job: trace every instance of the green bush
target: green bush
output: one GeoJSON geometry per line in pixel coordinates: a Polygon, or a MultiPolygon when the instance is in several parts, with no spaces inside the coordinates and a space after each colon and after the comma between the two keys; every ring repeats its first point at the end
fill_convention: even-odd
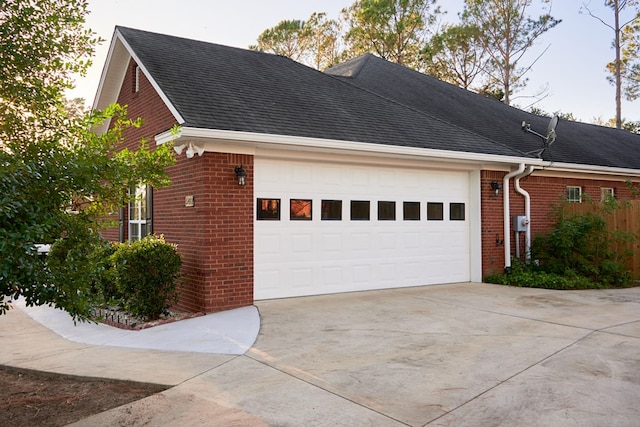
{"type": "Polygon", "coordinates": [[[139,241],[129,243],[117,244],[115,251],[110,258],[111,262],[114,267],[116,288],[121,298],[123,308],[136,316],[149,320],[156,319],[167,312],[168,308],[177,298],[177,282],[181,265],[181,258],[175,245],[165,242],[162,236],[148,236],[139,241]]]}
{"type": "Polygon", "coordinates": [[[532,264],[528,265],[515,259],[513,266],[504,274],[499,274],[489,275],[484,278],[485,282],[490,283],[522,287],[528,287],[563,290],[594,289],[599,289],[604,287],[601,283],[592,281],[586,277],[578,275],[574,272],[568,270],[563,274],[559,274],[547,272],[532,264]]]}
{"type": "Polygon", "coordinates": [[[102,277],[109,268],[102,255],[97,255],[97,251],[103,251],[111,245],[96,233],[88,231],[84,233],[70,233],[71,237],[67,237],[56,240],[46,258],[46,264],[52,287],[58,287],[60,283],[65,285],[65,289],[58,289],[58,293],[64,290],[69,300],[76,300],[77,305],[89,307],[102,304],[104,300],[101,288],[108,279],[102,277]],[[73,292],[66,292],[66,289],[73,289],[73,292]]]}
{"type": "Polygon", "coordinates": [[[504,274],[496,274],[485,277],[485,282],[507,285],[553,289],[594,289],[630,286],[633,282],[631,274],[628,270],[626,260],[633,254],[627,247],[636,239],[633,234],[609,230],[604,217],[619,207],[614,200],[608,200],[599,209],[593,212],[569,215],[565,214],[562,205],[555,209],[556,220],[555,227],[549,233],[537,236],[532,244],[532,256],[536,263],[525,263],[514,259],[513,266],[504,274]]]}
{"type": "Polygon", "coordinates": [[[542,269],[546,272],[558,275],[572,275],[585,277],[593,282],[601,284],[605,287],[621,287],[628,286],[632,279],[627,267],[626,261],[633,253],[627,249],[629,243],[633,241],[634,237],[627,233],[609,231],[603,215],[615,208],[614,202],[607,203],[598,211],[572,215],[566,215],[558,212],[555,228],[546,234],[535,237],[532,247],[532,257],[540,262],[542,269]]]}

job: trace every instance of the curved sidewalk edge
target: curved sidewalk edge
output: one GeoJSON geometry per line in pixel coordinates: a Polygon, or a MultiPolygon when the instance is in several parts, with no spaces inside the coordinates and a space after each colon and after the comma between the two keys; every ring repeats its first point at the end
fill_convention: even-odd
{"type": "Polygon", "coordinates": [[[174,322],[137,331],[124,330],[103,324],[87,323],[74,323],[71,317],[64,311],[45,306],[27,307],[24,300],[13,301],[14,306],[57,334],[68,340],[80,343],[104,346],[186,352],[238,355],[244,354],[254,343],[260,330],[260,318],[256,306],[245,307],[174,322]]]}

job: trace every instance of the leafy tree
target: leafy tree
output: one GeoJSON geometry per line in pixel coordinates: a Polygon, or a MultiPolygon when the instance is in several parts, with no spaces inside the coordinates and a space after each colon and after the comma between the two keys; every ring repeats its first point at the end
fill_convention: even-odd
{"type": "Polygon", "coordinates": [[[504,93],[504,101],[508,106],[511,101],[511,95],[526,84],[525,75],[532,67],[544,52],[526,66],[520,66],[526,54],[540,36],[561,22],[550,15],[551,0],[540,0],[543,13],[535,19],[527,15],[527,10],[533,5],[533,0],[465,0],[465,5],[462,14],[462,20],[465,25],[475,25],[479,30],[479,41],[491,59],[485,69],[492,83],[501,87],[504,93]]]}
{"type": "Polygon", "coordinates": [[[483,72],[486,67],[487,57],[485,48],[478,41],[480,36],[478,27],[471,25],[448,25],[430,39],[421,52],[427,73],[439,79],[466,89],[471,89],[474,82],[483,72]]]}
{"type": "Polygon", "coordinates": [[[341,34],[339,22],[327,18],[326,13],[313,13],[304,25],[307,27],[307,36],[309,37],[308,48],[308,58],[306,63],[319,70],[323,70],[334,65],[338,62],[342,52],[341,47],[341,34]]]}
{"type": "Polygon", "coordinates": [[[607,64],[606,68],[610,75],[607,80],[615,86],[616,114],[615,126],[622,129],[622,110],[621,103],[623,92],[627,100],[632,101],[640,97],[640,12],[638,8],[639,0],[605,0],[603,4],[613,12],[613,24],[598,16],[584,2],[581,10],[585,10],[590,16],[596,19],[614,32],[614,39],[612,44],[615,52],[615,57],[613,61],[607,64]],[[631,15],[624,18],[626,11],[631,11],[631,15]]]}
{"type": "Polygon", "coordinates": [[[63,95],[65,90],[72,87],[72,75],[86,71],[98,40],[91,31],[84,28],[87,5],[85,0],[5,0],[0,11],[0,151],[0,314],[6,312],[9,300],[24,296],[28,305],[50,305],[66,310],[77,319],[84,319],[89,314],[88,293],[90,278],[80,280],[78,271],[92,272],[87,268],[86,242],[94,238],[102,223],[98,220],[128,199],[127,188],[140,180],[158,186],[169,184],[164,168],[175,161],[170,145],[152,151],[144,142],[138,151],[120,150],[123,130],[130,126],[139,126],[141,121],[126,119],[126,109],[116,105],[82,117],[75,117],[67,110],[63,95]],[[75,243],[65,254],[65,263],[56,258],[51,266],[46,258],[38,256],[37,244],[53,243],[63,237],[75,243]],[[106,119],[111,120],[111,129],[101,136],[90,131],[106,119]]]}
{"type": "Polygon", "coordinates": [[[429,27],[435,23],[437,16],[441,13],[438,7],[433,8],[436,0],[356,0],[351,6],[342,10],[345,21],[349,24],[349,29],[345,35],[345,42],[351,56],[359,55],[365,53],[373,53],[390,61],[413,68],[419,68],[419,53],[424,44],[429,27]]]}
{"type": "Polygon", "coordinates": [[[279,55],[285,56],[299,62],[301,61],[308,51],[309,40],[308,29],[304,21],[298,20],[282,20],[274,27],[267,29],[260,34],[258,38],[258,44],[248,47],[254,50],[273,53],[279,55]]]}

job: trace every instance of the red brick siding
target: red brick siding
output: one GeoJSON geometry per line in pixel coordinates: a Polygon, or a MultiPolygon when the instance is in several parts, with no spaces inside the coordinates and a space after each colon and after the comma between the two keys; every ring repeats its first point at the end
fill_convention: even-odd
{"type": "MultiPolygon", "coordinates": [[[[600,201],[602,187],[614,188],[615,198],[628,199],[632,197],[631,192],[625,183],[623,178],[616,180],[597,180],[536,175],[535,171],[531,176],[521,180],[521,187],[531,195],[531,216],[530,221],[532,238],[553,228],[554,219],[552,215],[553,206],[566,200],[566,190],[568,186],[578,186],[582,188],[583,199],[587,196],[595,201],[600,201]]],[[[500,243],[504,240],[503,223],[503,189],[497,197],[490,185],[490,181],[497,181],[501,184],[506,172],[482,171],[481,176],[482,245],[482,270],[484,275],[502,271],[504,266],[504,246],[500,243]]],[[[525,215],[524,198],[514,191],[512,179],[510,183],[510,222],[513,215],[525,215]]],[[[516,251],[514,234],[511,229],[511,252],[515,257],[516,251]]],[[[524,257],[524,232],[520,240],[520,254],[524,257]]]]}
{"type": "MultiPolygon", "coordinates": [[[[153,202],[154,233],[163,235],[167,241],[178,245],[178,249],[183,257],[183,285],[180,291],[178,307],[185,310],[211,312],[251,305],[253,301],[253,156],[216,153],[209,153],[189,159],[183,154],[177,157],[177,163],[168,170],[172,183],[168,188],[154,189],[153,202]],[[234,168],[240,163],[247,172],[247,185],[243,187],[238,186],[234,168]],[[185,207],[185,196],[194,196],[195,203],[194,207],[185,207]]],[[[128,129],[124,135],[126,148],[135,149],[141,138],[149,138],[151,148],[155,147],[154,136],[171,128],[177,121],[141,72],[139,91],[134,93],[135,63],[131,61],[118,98],[118,103],[128,106],[129,118],[142,117],[144,124],[140,129],[128,129]]],[[[118,229],[109,229],[102,234],[108,239],[118,240],[118,229]]]]}
{"type": "Polygon", "coordinates": [[[183,155],[178,157],[178,163],[169,170],[172,182],[170,187],[157,190],[154,195],[155,232],[164,234],[166,240],[176,243],[184,258],[183,270],[185,285],[180,293],[179,306],[187,310],[211,312],[240,307],[253,304],[253,156],[206,152],[202,157],[196,156],[190,160],[183,155]],[[247,173],[247,186],[238,186],[234,170],[241,163],[247,173]],[[194,196],[194,207],[185,207],[185,196],[194,196]]]}

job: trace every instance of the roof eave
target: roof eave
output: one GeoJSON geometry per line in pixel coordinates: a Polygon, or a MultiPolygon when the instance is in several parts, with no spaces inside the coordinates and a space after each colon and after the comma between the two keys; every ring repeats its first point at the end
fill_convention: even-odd
{"type": "MultiPolygon", "coordinates": [[[[544,160],[533,158],[435,149],[339,140],[282,135],[223,130],[182,127],[178,133],[168,131],[155,136],[156,143],[159,145],[167,142],[192,139],[218,141],[230,141],[237,145],[238,152],[247,153],[247,147],[264,147],[269,146],[282,149],[300,149],[339,152],[347,152],[381,156],[410,156],[416,158],[428,158],[436,160],[481,164],[491,163],[495,164],[508,165],[524,163],[540,167],[544,164],[544,160]]],[[[204,151],[208,151],[206,145],[204,151]]]]}

